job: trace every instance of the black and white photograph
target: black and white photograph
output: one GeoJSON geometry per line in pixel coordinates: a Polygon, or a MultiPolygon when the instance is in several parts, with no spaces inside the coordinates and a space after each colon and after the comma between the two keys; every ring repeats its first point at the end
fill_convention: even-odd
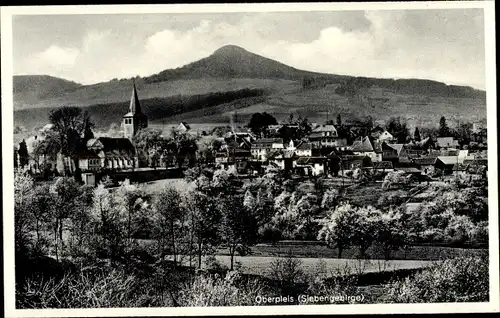
{"type": "Polygon", "coordinates": [[[484,312],[499,311],[497,146],[494,1],[448,1],[432,3],[360,3],[65,6],[2,7],[2,131],[4,263],[4,299],[7,317],[143,315],[260,314],[443,312],[484,312]]]}

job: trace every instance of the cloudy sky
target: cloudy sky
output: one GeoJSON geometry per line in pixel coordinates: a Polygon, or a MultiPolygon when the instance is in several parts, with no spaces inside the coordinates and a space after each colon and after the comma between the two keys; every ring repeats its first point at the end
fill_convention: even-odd
{"type": "Polygon", "coordinates": [[[452,84],[468,85],[481,89],[485,88],[484,21],[482,9],[443,9],[431,10],[304,12],[194,14],[89,15],[13,16],[13,30],[14,74],[47,74],[87,84],[138,75],[147,76],[168,68],[176,68],[207,56],[220,47],[227,44],[238,45],[250,51],[301,69],[338,74],[391,78],[424,78],[437,80],[452,84]]]}

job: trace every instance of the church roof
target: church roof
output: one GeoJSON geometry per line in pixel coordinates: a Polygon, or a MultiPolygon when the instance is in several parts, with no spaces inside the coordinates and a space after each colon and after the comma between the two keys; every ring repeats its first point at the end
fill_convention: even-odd
{"type": "Polygon", "coordinates": [[[90,146],[92,150],[103,150],[106,156],[135,156],[135,148],[131,142],[128,138],[116,138],[104,137],[100,137],[90,146]]]}
{"type": "Polygon", "coordinates": [[[129,117],[137,115],[143,115],[141,108],[140,102],[138,96],[136,86],[134,80],[133,87],[130,103],[129,110],[129,112],[123,117],[129,117]]]}

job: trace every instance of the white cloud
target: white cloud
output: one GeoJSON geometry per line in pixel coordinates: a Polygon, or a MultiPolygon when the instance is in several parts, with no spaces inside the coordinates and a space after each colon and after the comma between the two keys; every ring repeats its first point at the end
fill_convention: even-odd
{"type": "MultiPolygon", "coordinates": [[[[195,27],[182,31],[178,29],[161,27],[157,32],[138,38],[137,34],[146,34],[133,31],[141,26],[126,27],[110,30],[88,30],[82,40],[80,49],[52,45],[42,52],[30,55],[26,63],[18,63],[20,71],[42,72],[71,79],[84,83],[90,83],[138,75],[146,76],[171,68],[177,68],[207,56],[223,45],[232,44],[241,46],[250,51],[276,60],[294,67],[313,71],[362,76],[387,77],[413,77],[426,78],[461,84],[469,82],[480,88],[484,87],[484,54],[481,50],[481,41],[472,38],[481,23],[473,18],[462,28],[460,19],[449,13],[445,16],[398,11],[368,11],[364,15],[371,23],[370,27],[352,30],[340,27],[333,17],[330,25],[318,31],[307,31],[307,36],[291,40],[289,33],[302,26],[286,23],[286,30],[279,29],[278,24],[263,15],[252,15],[231,23],[227,21],[204,19],[195,27]],[[284,31],[289,35],[279,40],[284,31]]],[[[147,29],[155,29],[148,24],[147,29]]]]}
{"type": "Polygon", "coordinates": [[[55,45],[52,45],[45,50],[45,51],[38,53],[33,56],[33,60],[37,61],[42,65],[51,65],[55,67],[61,66],[62,67],[66,67],[74,65],[80,53],[79,49],[73,48],[66,48],[55,45]]]}

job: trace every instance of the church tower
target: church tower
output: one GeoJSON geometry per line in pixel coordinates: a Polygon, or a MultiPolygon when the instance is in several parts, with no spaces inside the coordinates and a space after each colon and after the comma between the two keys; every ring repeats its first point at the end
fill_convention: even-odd
{"type": "Polygon", "coordinates": [[[141,129],[146,128],[148,124],[147,121],[147,115],[143,114],[141,108],[135,84],[135,80],[133,84],[133,89],[130,103],[129,112],[123,117],[123,121],[124,137],[130,139],[134,136],[137,131],[141,129]]]}

